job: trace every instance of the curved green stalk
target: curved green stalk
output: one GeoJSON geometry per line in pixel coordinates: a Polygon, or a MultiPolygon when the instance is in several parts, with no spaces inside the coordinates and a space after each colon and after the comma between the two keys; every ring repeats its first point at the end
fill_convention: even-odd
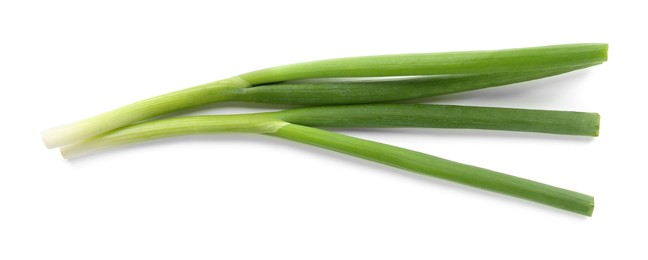
{"type": "Polygon", "coordinates": [[[277,119],[280,113],[258,113],[260,114],[184,117],[150,121],[125,127],[69,146],[61,147],[61,153],[67,158],[81,155],[101,149],[147,140],[183,135],[195,134],[237,132],[254,133],[265,133],[296,141],[318,146],[411,171],[479,188],[525,199],[589,216],[593,209],[593,198],[590,196],[528,180],[476,167],[458,163],[421,153],[397,147],[285,122],[277,119]]]}
{"type": "Polygon", "coordinates": [[[405,100],[443,95],[505,85],[539,79],[566,73],[600,64],[600,63],[572,67],[532,71],[492,73],[488,74],[427,76],[410,78],[355,81],[346,80],[317,82],[289,82],[257,86],[243,89],[232,98],[238,101],[261,103],[300,105],[334,105],[379,103],[405,100]]]}
{"type": "Polygon", "coordinates": [[[416,75],[476,74],[537,70],[576,66],[584,64],[600,63],[607,60],[607,44],[597,43],[582,43],[525,48],[481,51],[404,54],[343,58],[307,62],[269,68],[240,75],[244,80],[253,85],[307,78],[356,77],[401,76],[416,75]]]}
{"type": "Polygon", "coordinates": [[[155,139],[184,135],[233,132],[260,133],[272,133],[280,127],[289,123],[318,127],[416,127],[439,128],[460,128],[519,131],[574,135],[597,136],[599,125],[599,115],[595,113],[484,107],[419,104],[376,104],[372,105],[359,105],[299,108],[275,112],[229,115],[193,116],[155,120],[131,125],[102,134],[62,148],[64,157],[68,157],[110,147],[155,139]]]}
{"type": "Polygon", "coordinates": [[[422,153],[398,147],[348,136],[318,129],[292,124],[287,124],[271,134],[287,139],[313,145],[406,170],[470,186],[532,201],[587,216],[591,216],[594,208],[594,198],[588,195],[513,176],[477,167],[459,163],[422,153]]]}
{"type": "Polygon", "coordinates": [[[319,127],[416,127],[439,128],[464,128],[534,132],[573,135],[598,136],[599,114],[593,113],[503,108],[420,104],[374,104],[372,105],[359,105],[299,108],[273,112],[233,115],[191,116],[156,120],[135,124],[108,132],[62,148],[64,158],[105,148],[148,140],[182,135],[231,132],[271,133],[284,124],[291,123],[319,127]]]}
{"type": "MultiPolygon", "coordinates": [[[[245,89],[256,85],[298,79],[330,77],[402,76],[417,75],[467,74],[562,69],[566,71],[572,70],[576,66],[586,66],[603,62],[607,59],[607,44],[571,44],[530,48],[490,51],[392,55],[336,59],[283,66],[247,73],[240,76],[210,83],[144,100],[85,120],[43,131],[42,136],[47,147],[52,148],[66,145],[137,122],[173,112],[192,108],[220,101],[236,100],[238,95],[244,97],[245,89]]],[[[452,91],[456,92],[457,84],[450,84],[452,91]]],[[[393,95],[393,89],[382,94],[393,95]]],[[[375,99],[381,102],[385,97],[375,99]]],[[[361,102],[366,102],[366,99],[359,98],[361,102]]],[[[412,98],[404,94],[404,98],[412,98]]]]}

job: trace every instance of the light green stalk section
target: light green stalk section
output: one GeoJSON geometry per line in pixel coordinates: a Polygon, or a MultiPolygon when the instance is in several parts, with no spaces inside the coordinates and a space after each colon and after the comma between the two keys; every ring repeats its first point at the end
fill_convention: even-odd
{"type": "Polygon", "coordinates": [[[586,64],[600,63],[607,60],[607,44],[597,43],[582,43],[526,48],[480,51],[404,54],[343,58],[300,63],[264,69],[240,75],[241,78],[254,85],[291,80],[311,78],[350,77],[368,77],[391,76],[463,74],[480,74],[548,69],[562,67],[571,67],[586,64]]]}
{"type": "Polygon", "coordinates": [[[289,124],[281,128],[272,135],[295,141],[328,149],[410,171],[478,188],[528,200],[591,217],[594,207],[594,198],[588,195],[505,174],[477,167],[459,163],[422,153],[394,146],[352,137],[323,130],[293,124],[289,124]]]}
{"type": "Polygon", "coordinates": [[[439,128],[461,128],[532,132],[569,135],[598,136],[600,115],[596,113],[505,108],[445,105],[419,104],[372,104],[370,105],[355,105],[299,108],[286,110],[278,112],[278,118],[287,122],[303,125],[318,127],[416,127],[439,128]]]}
{"type": "Polygon", "coordinates": [[[248,87],[248,83],[237,77],[227,79],[213,82],[162,95],[134,103],[96,116],[80,121],[46,130],[41,133],[44,142],[48,148],[53,148],[77,142],[96,135],[110,131],[123,126],[147,119],[166,114],[195,107],[231,99],[236,90],[241,88],[248,87]]]}
{"type": "Polygon", "coordinates": [[[212,116],[204,116],[182,117],[150,121],[132,125],[122,128],[70,145],[61,147],[61,152],[64,158],[72,158],[108,148],[150,140],[186,135],[214,133],[271,133],[288,123],[275,119],[275,116],[269,113],[261,113],[257,114],[228,115],[212,116]]]}
{"type": "MultiPolygon", "coordinates": [[[[42,131],[43,140],[48,148],[52,148],[70,144],[134,123],[155,117],[216,102],[241,99],[252,97],[249,101],[254,101],[255,94],[247,94],[245,89],[256,85],[298,79],[333,77],[400,76],[417,75],[466,74],[483,74],[507,72],[533,72],[529,79],[539,78],[534,70],[561,70],[568,71],[581,66],[588,66],[603,62],[607,59],[607,44],[572,44],[530,48],[490,51],[392,55],[349,58],[319,61],[283,66],[247,73],[240,76],[210,83],[162,95],[135,103],[74,123],[42,131]]],[[[405,99],[423,96],[419,93],[394,95],[395,89],[391,90],[369,99],[363,98],[356,89],[355,97],[359,100],[348,99],[343,102],[354,103],[377,102],[387,100],[395,100],[391,96],[405,99]]],[[[273,96],[267,93],[256,94],[257,102],[277,100],[277,95],[273,96]]],[[[290,103],[299,104],[304,92],[296,93],[290,103]]],[[[445,92],[457,92],[458,82],[449,82],[450,89],[445,92]]],[[[487,85],[471,85],[463,90],[479,88],[487,85]]],[[[486,83],[498,85],[510,83],[492,82],[486,83]]],[[[335,94],[323,98],[334,99],[335,94]]],[[[520,82],[518,78],[508,82],[520,82]]],[[[320,100],[314,104],[327,103],[320,100]]],[[[412,81],[415,86],[421,82],[412,81]]],[[[373,91],[365,89],[367,93],[373,91]]]]}
{"type": "Polygon", "coordinates": [[[238,101],[265,103],[299,105],[334,105],[380,103],[397,101],[436,96],[461,92],[522,82],[553,76],[598,65],[598,63],[572,67],[563,67],[551,69],[519,72],[506,72],[470,75],[454,75],[424,76],[411,78],[389,79],[352,80],[346,79],[315,82],[289,82],[257,86],[243,89],[232,98],[238,101]]]}

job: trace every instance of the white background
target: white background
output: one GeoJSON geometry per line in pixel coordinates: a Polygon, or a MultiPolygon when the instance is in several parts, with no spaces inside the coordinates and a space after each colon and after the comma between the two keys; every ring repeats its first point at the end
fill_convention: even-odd
{"type": "MultiPolygon", "coordinates": [[[[643,1],[420,1],[365,2],[327,1],[322,3],[273,1],[236,1],[232,3],[184,1],[2,1],[0,5],[0,77],[2,114],[0,180],[0,259],[477,259],[582,259],[591,258],[645,259],[648,229],[646,153],[646,69],[645,10],[638,5],[643,1]],[[265,67],[328,58],[382,54],[511,48],[578,42],[609,42],[609,62],[601,66],[550,79],[426,100],[439,103],[601,112],[601,137],[592,138],[470,130],[394,129],[343,130],[350,135],[380,141],[594,195],[597,208],[591,218],[418,175],[320,149],[265,136],[241,135],[203,136],[163,140],[123,148],[71,161],[62,160],[57,150],[46,150],[38,134],[43,129],[84,118],[148,97],[265,67]]],[[[226,102],[201,113],[227,113],[275,110],[283,107],[226,102]]]]}

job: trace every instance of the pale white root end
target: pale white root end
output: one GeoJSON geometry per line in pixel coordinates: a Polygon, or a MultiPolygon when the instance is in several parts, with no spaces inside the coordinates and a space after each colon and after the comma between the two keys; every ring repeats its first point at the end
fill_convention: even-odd
{"type": "Polygon", "coordinates": [[[41,136],[44,143],[48,149],[59,147],[70,143],[75,141],[77,138],[75,129],[79,127],[77,124],[73,123],[72,124],[68,124],[44,130],[41,132],[41,136]]]}

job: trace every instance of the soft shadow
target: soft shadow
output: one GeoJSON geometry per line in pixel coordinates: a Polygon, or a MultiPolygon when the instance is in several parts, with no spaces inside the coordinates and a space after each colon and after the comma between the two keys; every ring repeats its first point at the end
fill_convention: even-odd
{"type": "Polygon", "coordinates": [[[127,151],[131,151],[154,149],[166,149],[166,146],[171,146],[172,144],[185,143],[201,143],[210,142],[216,144],[246,143],[255,142],[282,143],[281,140],[274,140],[277,138],[270,138],[257,134],[249,134],[233,133],[231,134],[193,135],[181,136],[144,141],[142,142],[103,149],[94,151],[68,159],[67,161],[72,164],[82,163],[96,158],[107,157],[127,151]]]}
{"type": "Polygon", "coordinates": [[[523,139],[540,140],[561,142],[582,143],[589,143],[594,141],[596,137],[585,136],[549,134],[529,132],[504,131],[496,130],[464,129],[423,128],[330,128],[328,129],[350,134],[359,133],[378,133],[386,135],[403,135],[427,137],[425,136],[446,137],[474,138],[481,139],[485,138],[504,139],[523,139]]]}
{"type": "Polygon", "coordinates": [[[226,102],[217,103],[205,106],[198,110],[216,110],[229,109],[233,108],[236,109],[257,110],[274,111],[281,110],[298,107],[300,107],[296,105],[274,104],[262,103],[258,103],[235,101],[230,101],[226,102]]]}

